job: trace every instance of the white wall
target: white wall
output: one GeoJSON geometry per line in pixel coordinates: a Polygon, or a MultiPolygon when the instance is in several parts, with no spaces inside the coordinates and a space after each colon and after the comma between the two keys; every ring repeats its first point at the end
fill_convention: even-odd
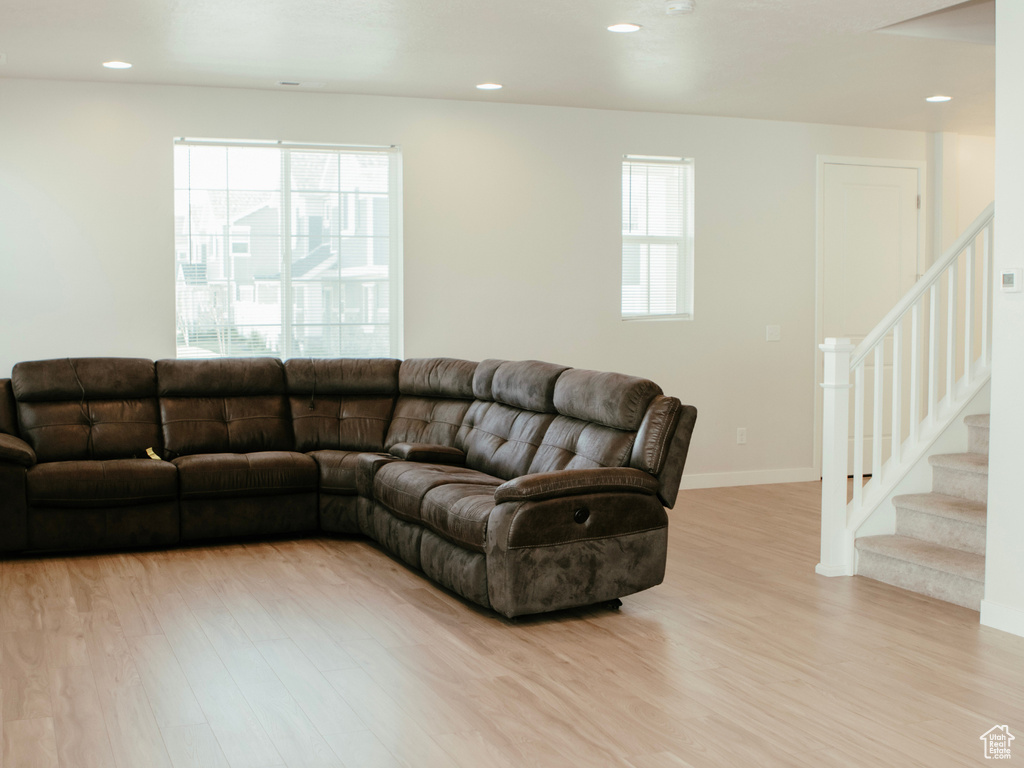
{"type": "Polygon", "coordinates": [[[957,143],[957,223],[955,239],[971,224],[994,199],[995,153],[995,137],[959,135],[957,143]]]}
{"type": "Polygon", "coordinates": [[[816,154],[926,160],[924,133],[705,117],[479,103],[240,90],[0,80],[0,376],[17,360],[75,355],[134,355],[157,358],[174,354],[172,211],[172,137],[187,136],[402,145],[405,175],[405,355],[534,358],[648,376],[701,411],[686,473],[691,484],[810,478],[813,463],[815,162],[816,154]],[[696,157],[696,319],[691,322],[624,323],[619,320],[620,162],[624,153],[696,157]],[[782,343],[764,342],[765,324],[782,325],[782,343]],[[736,446],[735,431],[748,429],[748,445],[736,446]]]}
{"type": "MultiPolygon", "coordinates": [[[[1003,293],[997,289],[993,304],[993,357],[985,595],[981,609],[981,623],[1024,636],[1024,483],[1022,438],[1024,426],[1024,293],[1003,293]]],[[[1000,268],[1024,268],[1024,220],[1019,213],[1024,207],[1024,89],[1024,83],[1018,75],[1024,70],[1024,4],[1000,2],[997,6],[996,87],[996,207],[995,264],[997,279],[1000,268]]]]}
{"type": "Polygon", "coordinates": [[[963,135],[949,132],[936,132],[928,135],[929,173],[929,208],[927,214],[928,244],[928,266],[938,260],[977,217],[994,200],[995,137],[963,135]]]}

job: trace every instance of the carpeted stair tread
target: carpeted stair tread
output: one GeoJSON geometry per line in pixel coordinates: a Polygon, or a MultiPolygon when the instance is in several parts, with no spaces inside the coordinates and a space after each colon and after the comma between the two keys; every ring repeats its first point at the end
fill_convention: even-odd
{"type": "Polygon", "coordinates": [[[897,560],[903,561],[978,582],[984,582],[985,560],[984,556],[934,544],[910,537],[895,535],[860,537],[856,541],[857,548],[897,560]]]}
{"type": "Polygon", "coordinates": [[[977,525],[985,526],[987,517],[985,503],[967,500],[962,498],[939,493],[903,494],[892,499],[895,507],[977,525]]]}
{"type": "Polygon", "coordinates": [[[988,429],[990,425],[990,414],[976,414],[967,416],[964,419],[964,424],[970,427],[974,427],[988,429]]]}
{"type": "Polygon", "coordinates": [[[955,454],[937,454],[929,457],[930,466],[959,471],[988,475],[988,455],[976,453],[957,453],[955,454]]]}
{"type": "Polygon", "coordinates": [[[990,434],[989,423],[989,414],[976,414],[964,418],[964,422],[968,429],[968,451],[981,454],[988,455],[989,451],[989,438],[990,434]]]}

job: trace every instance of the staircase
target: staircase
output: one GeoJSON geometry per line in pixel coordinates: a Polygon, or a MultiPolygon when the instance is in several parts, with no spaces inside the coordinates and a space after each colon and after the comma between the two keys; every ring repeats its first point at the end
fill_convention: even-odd
{"type": "Polygon", "coordinates": [[[824,576],[862,575],[979,611],[983,591],[988,455],[988,416],[967,416],[968,452],[957,454],[938,454],[955,441],[950,430],[988,386],[990,380],[993,273],[994,204],[989,206],[856,347],[846,338],[827,338],[822,346],[823,390],[821,557],[815,571],[824,576]],[[932,471],[931,492],[906,494],[904,489],[925,490],[929,463],[932,471]],[[852,473],[852,498],[847,494],[852,473]]]}
{"type": "Polygon", "coordinates": [[[968,429],[968,453],[941,454],[928,457],[933,471],[933,492],[898,496],[893,499],[896,515],[896,534],[856,538],[857,574],[978,611],[983,596],[989,423],[989,415],[972,415],[964,419],[968,429]]]}

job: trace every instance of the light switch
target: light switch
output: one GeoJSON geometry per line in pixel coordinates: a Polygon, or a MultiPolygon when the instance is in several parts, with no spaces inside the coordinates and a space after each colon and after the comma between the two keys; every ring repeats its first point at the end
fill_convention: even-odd
{"type": "Polygon", "coordinates": [[[766,341],[771,342],[776,342],[781,341],[781,325],[766,325],[766,341]]]}

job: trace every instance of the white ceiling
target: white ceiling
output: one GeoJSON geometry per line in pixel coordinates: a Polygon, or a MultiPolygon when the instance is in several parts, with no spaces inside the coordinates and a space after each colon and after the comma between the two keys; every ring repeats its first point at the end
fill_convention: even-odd
{"type": "MultiPolygon", "coordinates": [[[[949,39],[951,32],[876,34],[876,30],[954,5],[950,0],[699,0],[693,15],[667,16],[661,0],[193,0],[0,0],[0,52],[8,58],[0,67],[1,77],[272,88],[281,80],[320,83],[322,91],[734,116],[991,135],[994,127],[994,46],[949,39]],[[612,34],[604,27],[625,20],[644,25],[638,34],[612,34]],[[100,62],[112,59],[131,61],[135,68],[122,72],[101,69],[100,62]],[[923,97],[940,92],[955,97],[949,104],[927,104],[923,97]],[[489,80],[505,84],[500,92],[480,92],[473,85],[489,80]]],[[[938,24],[955,30],[962,25],[955,19],[938,24]]]]}
{"type": "Polygon", "coordinates": [[[877,30],[884,33],[915,36],[936,39],[952,40],[990,45],[995,45],[995,0],[969,0],[954,7],[934,12],[877,30]]]}

